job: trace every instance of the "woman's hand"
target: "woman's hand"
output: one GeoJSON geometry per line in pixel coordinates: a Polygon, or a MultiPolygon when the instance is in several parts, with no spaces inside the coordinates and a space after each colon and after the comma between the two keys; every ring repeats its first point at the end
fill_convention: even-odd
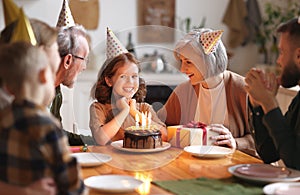
{"type": "Polygon", "coordinates": [[[236,149],[236,142],[231,133],[227,128],[220,124],[211,124],[210,126],[212,131],[213,131],[220,134],[219,135],[211,137],[210,139],[214,139],[215,140],[214,144],[217,145],[226,145],[231,148],[236,149]]]}

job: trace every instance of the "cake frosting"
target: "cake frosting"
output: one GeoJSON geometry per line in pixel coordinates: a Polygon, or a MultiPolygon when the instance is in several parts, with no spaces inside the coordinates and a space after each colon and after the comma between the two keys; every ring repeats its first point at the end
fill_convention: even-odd
{"type": "Polygon", "coordinates": [[[145,149],[152,149],[163,146],[162,145],[161,132],[155,127],[157,126],[141,127],[137,126],[133,126],[128,128],[127,128],[124,133],[123,146],[125,148],[145,149]]]}

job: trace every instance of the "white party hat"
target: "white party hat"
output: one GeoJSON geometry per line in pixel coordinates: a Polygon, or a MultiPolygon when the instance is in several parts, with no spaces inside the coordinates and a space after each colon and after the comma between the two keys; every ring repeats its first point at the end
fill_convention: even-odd
{"type": "Polygon", "coordinates": [[[58,27],[62,27],[66,26],[68,27],[75,26],[75,23],[69,6],[68,1],[69,0],[63,0],[62,9],[61,9],[57,24],[56,26],[58,27]]]}
{"type": "Polygon", "coordinates": [[[114,34],[111,29],[110,30],[107,26],[107,38],[106,53],[107,59],[115,57],[123,53],[128,53],[128,50],[125,48],[114,34]]]}
{"type": "Polygon", "coordinates": [[[223,30],[217,30],[215,31],[202,33],[200,39],[200,43],[201,43],[204,50],[205,54],[208,54],[207,55],[214,51],[216,46],[220,39],[223,33],[223,30]]]}
{"type": "Polygon", "coordinates": [[[36,45],[37,43],[32,27],[29,20],[25,14],[24,13],[22,8],[20,8],[20,13],[19,15],[17,24],[13,32],[12,36],[10,40],[10,43],[20,41],[25,41],[31,43],[32,45],[36,45]]]}
{"type": "Polygon", "coordinates": [[[11,23],[15,21],[19,16],[20,11],[18,7],[13,1],[14,0],[3,0],[3,9],[4,13],[5,25],[7,26],[11,23]]]}

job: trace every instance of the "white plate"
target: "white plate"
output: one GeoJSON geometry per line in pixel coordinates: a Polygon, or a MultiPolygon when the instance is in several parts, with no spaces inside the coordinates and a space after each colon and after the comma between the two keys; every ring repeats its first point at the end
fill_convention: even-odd
{"type": "Polygon", "coordinates": [[[87,187],[98,190],[111,193],[122,193],[131,192],[138,188],[143,182],[140,180],[134,178],[134,177],[123,175],[102,175],[98,176],[93,176],[88,178],[84,180],[84,183],[87,187]]]}
{"type": "Polygon", "coordinates": [[[115,141],[110,144],[115,148],[119,150],[124,151],[135,153],[149,153],[163,151],[168,149],[169,147],[170,149],[171,144],[167,142],[163,142],[163,143],[162,147],[158,147],[153,149],[141,149],[127,148],[123,148],[123,140],[117,140],[119,141],[115,141]]]}
{"type": "Polygon", "coordinates": [[[78,163],[83,167],[88,167],[97,166],[107,162],[113,159],[112,158],[110,155],[99,153],[83,152],[81,153],[72,153],[71,155],[76,158],[77,158],[78,163]]]}
{"type": "Polygon", "coordinates": [[[263,189],[263,192],[267,195],[279,194],[284,195],[299,195],[300,189],[300,183],[298,182],[280,182],[271,184],[266,185],[263,189]]]}
{"type": "Polygon", "coordinates": [[[208,146],[198,145],[194,145],[192,146],[187,146],[184,148],[184,152],[185,151],[193,155],[193,156],[207,158],[219,158],[224,157],[229,154],[233,153],[233,150],[229,148],[216,146],[208,146]]]}
{"type": "MultiPolygon", "coordinates": [[[[296,181],[300,180],[300,171],[295,170],[287,168],[284,170],[288,170],[289,174],[284,174],[287,172],[282,172],[278,171],[274,174],[270,174],[270,173],[271,172],[266,169],[271,169],[270,166],[275,170],[273,166],[272,165],[264,164],[241,164],[233,166],[232,166],[228,168],[228,171],[233,175],[239,178],[252,182],[264,184],[268,183],[281,182],[289,182],[296,181]],[[243,173],[242,173],[236,170],[244,167],[246,168],[253,167],[251,166],[255,167],[254,170],[257,169],[257,171],[260,170],[256,167],[261,166],[261,170],[267,170],[265,176],[264,173],[255,174],[255,173],[250,174],[250,171],[248,175],[247,172],[243,173]]],[[[278,167],[279,171],[282,168],[278,167]]]]}

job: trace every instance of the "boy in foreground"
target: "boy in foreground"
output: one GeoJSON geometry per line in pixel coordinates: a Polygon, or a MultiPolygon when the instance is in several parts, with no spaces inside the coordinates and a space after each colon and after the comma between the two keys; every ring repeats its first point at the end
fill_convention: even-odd
{"type": "Polygon", "coordinates": [[[0,113],[0,180],[12,184],[22,186],[26,186],[44,177],[53,177],[57,188],[57,194],[80,194],[84,191],[84,186],[81,179],[80,170],[75,158],[71,157],[68,144],[67,138],[64,134],[58,121],[48,113],[46,108],[54,96],[54,82],[58,64],[54,67],[50,67],[46,54],[39,48],[24,42],[18,42],[7,45],[1,46],[0,51],[0,76],[3,80],[4,84],[14,97],[13,103],[5,108],[0,113]]]}

